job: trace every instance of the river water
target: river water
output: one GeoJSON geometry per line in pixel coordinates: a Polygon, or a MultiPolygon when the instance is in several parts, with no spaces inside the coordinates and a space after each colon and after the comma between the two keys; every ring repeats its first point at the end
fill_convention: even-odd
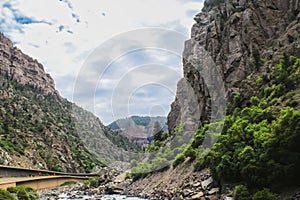
{"type": "Polygon", "coordinates": [[[129,197],[125,195],[103,195],[102,197],[96,196],[92,196],[86,195],[82,196],[79,198],[73,198],[69,197],[67,193],[61,193],[63,194],[59,195],[57,199],[60,200],[88,200],[92,199],[107,200],[146,200],[148,199],[144,199],[136,197],[129,197]]]}
{"type": "Polygon", "coordinates": [[[81,188],[82,186],[80,183],[79,185],[65,186],[52,189],[40,190],[38,191],[39,197],[40,200],[148,200],[146,199],[135,197],[131,197],[124,195],[102,195],[95,191],[84,190],[81,188]]]}

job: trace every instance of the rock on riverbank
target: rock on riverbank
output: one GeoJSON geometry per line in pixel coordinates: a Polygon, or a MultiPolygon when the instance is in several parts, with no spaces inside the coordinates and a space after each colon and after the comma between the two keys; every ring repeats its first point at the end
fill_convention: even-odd
{"type": "Polygon", "coordinates": [[[124,193],[128,195],[138,196],[140,197],[159,200],[160,199],[172,199],[176,200],[183,199],[217,200],[222,199],[227,200],[228,196],[222,195],[217,183],[213,179],[208,168],[200,172],[194,172],[192,164],[185,163],[187,165],[173,169],[171,168],[165,171],[161,172],[157,172],[145,178],[131,183],[124,188],[124,193]]]}

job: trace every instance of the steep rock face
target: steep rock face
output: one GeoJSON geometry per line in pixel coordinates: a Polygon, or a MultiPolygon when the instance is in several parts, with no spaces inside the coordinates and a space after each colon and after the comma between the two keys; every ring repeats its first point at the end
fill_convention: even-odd
{"type": "MultiPolygon", "coordinates": [[[[215,63],[221,74],[226,91],[227,101],[234,107],[234,102],[233,98],[235,94],[239,94],[241,103],[246,103],[245,100],[259,92],[255,85],[255,80],[259,77],[268,76],[272,66],[285,54],[288,54],[300,57],[300,0],[286,0],[282,1],[278,0],[236,0],[214,1],[210,0],[205,2],[202,12],[194,18],[196,22],[192,28],[191,39],[185,43],[185,53],[193,54],[197,54],[196,50],[200,48],[204,48],[215,63]]],[[[197,72],[197,67],[193,65],[193,60],[188,60],[184,54],[183,58],[184,78],[193,88],[198,100],[199,109],[200,113],[199,122],[202,123],[210,120],[210,95],[204,80],[203,75],[197,72]]],[[[179,83],[175,101],[171,104],[171,112],[169,113],[168,120],[169,131],[173,132],[180,122],[180,117],[184,109],[180,106],[180,101],[182,90],[179,83]]]]}
{"type": "Polygon", "coordinates": [[[0,70],[1,74],[6,74],[14,79],[19,83],[24,84],[29,84],[41,89],[45,94],[52,93],[56,92],[55,87],[54,81],[50,75],[45,72],[43,67],[40,63],[29,56],[22,53],[18,48],[14,47],[13,43],[0,32],[0,70]]]}
{"type": "Polygon", "coordinates": [[[104,162],[108,163],[117,160],[122,160],[122,157],[128,157],[128,153],[123,149],[132,150],[132,145],[125,139],[117,133],[104,126],[100,119],[91,113],[61,97],[55,87],[54,82],[50,75],[45,73],[42,65],[16,48],[10,40],[0,33],[0,145],[0,164],[14,166],[18,166],[31,168],[73,172],[90,172],[96,165],[101,166],[104,162]]]}

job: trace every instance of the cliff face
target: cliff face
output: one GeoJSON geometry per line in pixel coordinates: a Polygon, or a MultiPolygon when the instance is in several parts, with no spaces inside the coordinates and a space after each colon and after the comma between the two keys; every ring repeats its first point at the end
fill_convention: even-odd
{"type": "Polygon", "coordinates": [[[104,161],[106,163],[117,160],[123,160],[119,157],[124,157],[128,156],[124,149],[128,150],[132,148],[128,140],[117,133],[104,126],[98,117],[61,97],[55,87],[54,82],[50,75],[45,73],[42,65],[16,48],[10,40],[0,33],[0,145],[0,164],[14,166],[28,167],[31,168],[73,172],[89,172],[97,165],[102,166],[104,161]]]}
{"type": "Polygon", "coordinates": [[[0,70],[1,74],[6,74],[11,77],[19,83],[22,84],[29,84],[41,89],[45,94],[50,93],[55,93],[55,86],[54,81],[50,75],[45,72],[43,67],[40,63],[29,56],[22,53],[18,48],[14,47],[13,43],[0,32],[0,70]]]}
{"type": "MultiPolygon", "coordinates": [[[[250,97],[258,93],[258,89],[255,85],[255,80],[259,77],[268,76],[272,66],[285,54],[300,57],[300,0],[236,0],[214,1],[210,0],[205,2],[203,11],[194,18],[196,22],[192,28],[191,39],[185,43],[185,53],[197,55],[197,49],[204,48],[215,63],[221,74],[225,88],[228,103],[234,107],[235,102],[233,98],[237,93],[240,97],[240,103],[245,104],[250,97]]],[[[193,89],[197,98],[200,112],[199,123],[210,121],[210,95],[202,75],[196,72],[197,67],[193,65],[193,60],[187,60],[184,54],[183,59],[184,79],[193,89]]],[[[180,117],[185,109],[179,104],[184,97],[181,86],[183,84],[178,84],[178,88],[176,98],[172,104],[168,119],[169,132],[173,132],[176,126],[181,122],[180,117]]]]}

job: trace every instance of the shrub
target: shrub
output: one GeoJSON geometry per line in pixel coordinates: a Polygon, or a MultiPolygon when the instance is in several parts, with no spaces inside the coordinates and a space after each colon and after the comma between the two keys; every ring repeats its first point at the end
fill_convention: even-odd
{"type": "Polygon", "coordinates": [[[16,200],[16,197],[8,192],[8,191],[1,189],[0,190],[0,199],[11,200],[16,200]]]}
{"type": "Polygon", "coordinates": [[[261,86],[264,80],[262,77],[260,77],[256,80],[256,84],[260,86],[261,86]]]}
{"type": "Polygon", "coordinates": [[[138,163],[135,159],[134,159],[130,161],[130,164],[131,168],[136,167],[137,167],[138,163]]]}
{"type": "Polygon", "coordinates": [[[237,106],[239,106],[239,104],[241,97],[240,93],[236,93],[233,98],[234,104],[237,106]]]}
{"type": "Polygon", "coordinates": [[[235,200],[251,200],[251,197],[249,192],[246,186],[242,185],[238,185],[237,187],[236,185],[234,192],[233,191],[233,196],[235,200]]]}
{"type": "Polygon", "coordinates": [[[18,186],[16,187],[11,187],[7,189],[8,192],[16,194],[16,196],[19,198],[17,199],[26,200],[34,200],[38,199],[38,196],[37,191],[30,187],[26,186],[18,186]]]}
{"type": "Polygon", "coordinates": [[[96,188],[100,186],[99,178],[97,177],[93,177],[91,178],[90,178],[84,182],[85,185],[90,188],[96,188]]]}
{"type": "Polygon", "coordinates": [[[137,166],[132,168],[131,171],[131,176],[134,181],[139,179],[142,178],[146,177],[152,170],[152,168],[153,166],[149,163],[145,161],[146,162],[139,162],[137,166]]]}
{"type": "Polygon", "coordinates": [[[252,96],[254,97],[251,97],[250,101],[253,106],[258,106],[260,102],[260,99],[256,96],[252,96]]]}
{"type": "Polygon", "coordinates": [[[160,147],[155,145],[149,145],[147,148],[147,152],[154,152],[158,150],[159,150],[160,147]]]}
{"type": "Polygon", "coordinates": [[[163,157],[157,156],[152,160],[152,170],[154,171],[158,170],[162,170],[168,167],[169,167],[169,163],[167,159],[163,157]]]}
{"type": "Polygon", "coordinates": [[[193,161],[196,157],[197,155],[197,149],[192,148],[194,147],[189,146],[184,152],[184,154],[186,157],[190,157],[193,161]]]}
{"type": "Polygon", "coordinates": [[[125,176],[125,180],[130,179],[132,178],[131,173],[127,172],[126,172],[125,176]]]}
{"type": "Polygon", "coordinates": [[[275,200],[277,199],[277,195],[276,195],[269,191],[271,190],[267,189],[263,189],[263,190],[256,192],[253,196],[253,200],[275,200]]]}
{"type": "Polygon", "coordinates": [[[185,155],[181,153],[179,154],[178,154],[172,164],[175,169],[177,166],[185,161],[185,155]]]}

